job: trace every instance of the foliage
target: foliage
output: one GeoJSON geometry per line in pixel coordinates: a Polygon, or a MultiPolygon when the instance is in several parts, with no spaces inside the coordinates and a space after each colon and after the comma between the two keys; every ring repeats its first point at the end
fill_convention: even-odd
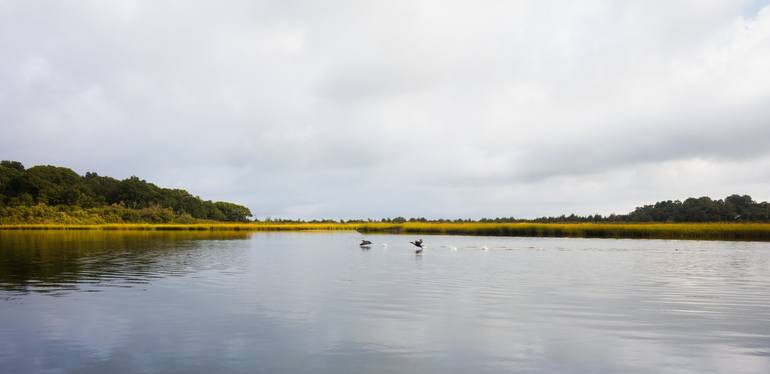
{"type": "Polygon", "coordinates": [[[21,163],[14,161],[1,161],[0,167],[0,218],[2,222],[23,222],[24,216],[37,222],[49,218],[53,222],[66,223],[70,221],[88,223],[97,221],[112,222],[169,222],[206,220],[242,222],[248,221],[252,214],[248,208],[233,203],[205,201],[181,189],[169,189],[160,187],[134,176],[123,180],[119,180],[89,172],[82,176],[67,168],[47,165],[25,169],[21,163]],[[103,216],[95,219],[94,214],[103,216]]]}
{"type": "MultiPolygon", "coordinates": [[[[666,222],[670,223],[699,222],[770,222],[770,202],[755,202],[749,195],[731,195],[722,200],[713,200],[709,197],[691,198],[681,201],[663,201],[650,205],[644,205],[627,214],[613,214],[606,216],[598,214],[583,216],[572,214],[553,217],[543,217],[532,219],[519,219],[512,216],[508,217],[484,218],[476,220],[467,218],[445,219],[428,219],[424,217],[415,217],[407,218],[399,216],[394,218],[337,220],[328,219],[308,221],[312,223],[330,222],[347,223],[365,223],[374,222],[399,224],[404,223],[575,223],[615,223],[666,222]]],[[[306,221],[300,220],[272,219],[267,218],[266,222],[301,223],[306,221]]]]}
{"type": "Polygon", "coordinates": [[[27,224],[71,224],[84,225],[126,223],[194,223],[202,221],[192,218],[188,213],[178,214],[171,209],[158,206],[154,206],[138,209],[127,208],[121,205],[115,205],[87,208],[65,205],[52,206],[41,203],[33,206],[21,205],[0,207],[0,225],[27,224]]]}
{"type": "Polygon", "coordinates": [[[16,170],[20,172],[23,172],[25,168],[21,162],[16,161],[2,160],[4,161],[0,161],[0,166],[16,170]]]}
{"type": "MultiPolygon", "coordinates": [[[[50,222],[59,223],[115,223],[136,222],[175,223],[209,221],[248,222],[252,214],[248,208],[233,203],[205,201],[182,189],[169,189],[160,187],[134,176],[120,180],[90,172],[82,176],[67,168],[52,166],[37,166],[27,169],[18,161],[1,161],[0,169],[0,223],[50,222]]],[[[689,198],[683,201],[669,200],[639,207],[627,214],[595,215],[581,216],[573,214],[554,217],[543,217],[530,220],[511,217],[484,218],[477,220],[460,218],[454,219],[428,219],[424,217],[338,220],[324,219],[310,221],[267,218],[264,222],[278,224],[359,224],[380,222],[390,224],[425,223],[591,223],[672,222],[770,222],[770,202],[755,202],[749,195],[731,195],[722,200],[713,200],[709,197],[689,198]]]]}
{"type": "Polygon", "coordinates": [[[708,197],[690,198],[683,201],[663,201],[651,205],[647,205],[637,208],[626,217],[627,221],[645,222],[649,221],[660,222],[704,222],[727,221],[770,221],[770,204],[766,202],[756,203],[749,195],[732,195],[722,200],[713,200],[708,197]]]}

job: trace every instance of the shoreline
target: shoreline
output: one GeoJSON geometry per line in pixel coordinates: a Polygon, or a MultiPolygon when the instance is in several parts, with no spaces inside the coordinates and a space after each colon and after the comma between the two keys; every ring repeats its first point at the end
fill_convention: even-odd
{"type": "Polygon", "coordinates": [[[770,241],[770,223],[409,223],[387,227],[373,227],[363,223],[359,231],[366,233],[387,232],[405,234],[433,234],[456,235],[489,236],[540,237],[608,238],[617,239],[654,239],[699,240],[756,241],[770,241]]]}
{"type": "Polygon", "coordinates": [[[706,240],[752,241],[770,241],[770,223],[450,223],[408,222],[406,223],[210,223],[186,224],[26,224],[8,224],[0,225],[0,230],[6,231],[17,230],[62,230],[149,231],[241,231],[254,232],[277,231],[357,231],[363,234],[427,234],[485,236],[518,237],[564,237],[587,238],[644,239],[706,240]]]}
{"type": "Polygon", "coordinates": [[[327,231],[356,230],[351,224],[317,224],[313,223],[301,224],[245,223],[211,223],[177,224],[130,223],[126,224],[0,224],[0,231],[5,230],[9,231],[14,230],[24,231],[37,230],[92,230],[115,231],[256,231],[327,231]]]}

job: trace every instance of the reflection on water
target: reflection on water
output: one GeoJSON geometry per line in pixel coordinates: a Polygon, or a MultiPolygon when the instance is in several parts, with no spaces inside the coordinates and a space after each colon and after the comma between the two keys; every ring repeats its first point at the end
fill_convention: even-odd
{"type": "Polygon", "coordinates": [[[435,373],[497,372],[770,373],[770,244],[647,240],[604,240],[553,238],[425,237],[425,254],[415,257],[407,236],[367,235],[374,242],[369,250],[358,247],[361,237],[355,233],[94,232],[0,232],[0,373],[56,372],[91,373],[299,372],[312,373],[406,372],[435,373]]]}
{"type": "Polygon", "coordinates": [[[211,247],[212,242],[234,239],[247,239],[249,234],[237,231],[226,232],[102,231],[79,230],[73,231],[0,231],[0,288],[9,291],[6,295],[17,293],[38,292],[60,295],[67,291],[82,290],[93,292],[100,290],[90,286],[107,287],[130,287],[135,284],[145,284],[154,278],[186,274],[196,270],[221,265],[217,262],[222,259],[211,247]],[[201,243],[208,244],[202,248],[201,243]]]}

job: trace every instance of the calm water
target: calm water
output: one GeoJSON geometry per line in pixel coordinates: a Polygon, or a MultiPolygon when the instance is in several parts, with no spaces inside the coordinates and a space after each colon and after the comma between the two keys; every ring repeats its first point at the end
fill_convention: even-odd
{"type": "Polygon", "coordinates": [[[154,233],[128,232],[0,232],[0,373],[386,373],[546,372],[551,373],[770,373],[770,243],[746,243],[644,240],[611,240],[426,236],[427,250],[417,257],[407,243],[412,237],[384,235],[366,236],[375,243],[369,251],[358,248],[358,233],[154,233]]]}

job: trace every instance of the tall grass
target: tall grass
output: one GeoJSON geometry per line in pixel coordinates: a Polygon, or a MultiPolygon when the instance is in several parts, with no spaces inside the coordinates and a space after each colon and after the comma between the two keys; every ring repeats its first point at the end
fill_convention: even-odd
{"type": "Polygon", "coordinates": [[[272,223],[199,223],[195,224],[95,224],[91,225],[69,224],[22,224],[0,225],[0,230],[141,230],[164,231],[321,231],[344,230],[354,230],[358,227],[352,224],[322,223],[304,223],[294,224],[272,223]]]}
{"type": "Polygon", "coordinates": [[[407,234],[438,234],[461,235],[496,236],[555,237],[616,238],[697,239],[718,240],[747,240],[770,241],[770,224],[766,223],[631,223],[627,224],[613,223],[432,223],[410,222],[401,224],[361,224],[358,230],[362,232],[383,232],[407,234]]]}
{"type": "Polygon", "coordinates": [[[167,231],[322,231],[355,230],[364,233],[430,234],[493,236],[558,237],[613,238],[732,240],[770,241],[770,223],[570,223],[447,223],[410,222],[406,223],[222,223],[176,224],[112,224],[90,225],[36,224],[0,225],[0,230],[144,230],[167,231]]]}

